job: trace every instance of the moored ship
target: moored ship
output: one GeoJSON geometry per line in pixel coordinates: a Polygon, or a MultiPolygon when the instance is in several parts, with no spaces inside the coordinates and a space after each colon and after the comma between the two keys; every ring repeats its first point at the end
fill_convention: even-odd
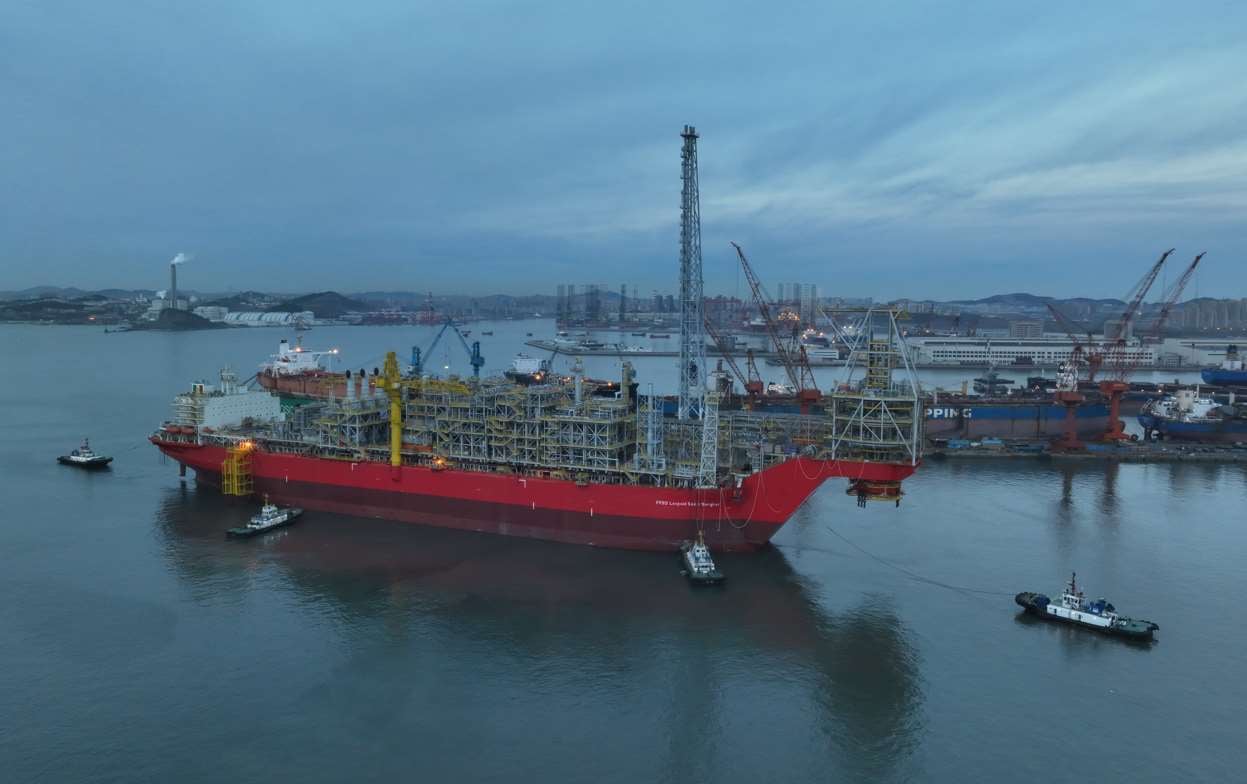
{"type": "MultiPolygon", "coordinates": [[[[697,420],[662,417],[656,401],[631,399],[631,369],[626,364],[618,398],[596,397],[579,376],[570,384],[519,385],[503,380],[464,381],[401,377],[392,353],[376,386],[357,385],[340,399],[322,399],[283,413],[279,408],[231,426],[204,427],[192,418],[165,423],[150,439],[162,452],[195,471],[199,481],[239,496],[265,492],[278,504],[479,531],[621,548],[672,549],[702,533],[709,547],[746,550],[766,544],[799,506],[829,477],[848,478],[850,492],[862,498],[896,501],[901,496],[901,481],[916,469],[919,459],[915,400],[898,391],[863,389],[833,398],[833,413],[820,417],[717,411],[714,395],[708,395],[707,416],[697,420]]],[[[201,385],[188,398],[219,394],[201,385]]],[[[176,410],[198,410],[182,395],[176,410]]]]}
{"type": "Polygon", "coordinates": [[[1148,402],[1138,416],[1138,421],[1147,436],[1184,441],[1229,443],[1247,441],[1247,404],[1236,402],[1232,394],[1224,405],[1213,398],[1201,395],[1197,389],[1179,389],[1172,394],[1148,402]]]}
{"type": "Polygon", "coordinates": [[[286,397],[305,399],[336,396],[344,396],[350,373],[334,372],[330,365],[338,353],[337,349],[314,351],[303,349],[301,338],[292,346],[287,339],[282,339],[275,354],[266,363],[262,364],[256,375],[256,382],[265,389],[286,397]]]}
{"type": "Polygon", "coordinates": [[[1226,351],[1225,356],[1220,366],[1204,368],[1201,371],[1201,377],[1204,382],[1211,385],[1226,386],[1247,386],[1247,369],[1239,355],[1237,345],[1228,345],[1226,351]]]}

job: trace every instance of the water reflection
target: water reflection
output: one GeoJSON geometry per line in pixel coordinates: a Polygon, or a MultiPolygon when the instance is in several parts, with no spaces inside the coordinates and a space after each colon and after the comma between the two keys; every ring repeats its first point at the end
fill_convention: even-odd
{"type": "Polygon", "coordinates": [[[833,614],[820,605],[779,550],[722,558],[731,582],[721,591],[694,590],[681,579],[674,555],[608,551],[327,515],[313,515],[281,534],[242,542],[224,540],[224,530],[252,513],[252,505],[185,487],[165,492],[156,511],[157,531],[171,568],[196,598],[242,605],[247,594],[293,591],[306,618],[324,618],[350,653],[308,701],[333,707],[361,727],[400,716],[419,687],[423,698],[450,687],[418,676],[412,657],[439,658],[438,670],[455,658],[478,662],[484,682],[525,673],[524,688],[550,690],[547,700],[573,699],[648,706],[667,746],[666,771],[695,780],[700,766],[717,764],[731,735],[723,730],[744,716],[766,716],[772,731],[798,742],[817,730],[842,768],[873,780],[893,776],[919,741],[922,699],[918,657],[905,626],[887,597],[867,596],[858,606],[833,614]]]}

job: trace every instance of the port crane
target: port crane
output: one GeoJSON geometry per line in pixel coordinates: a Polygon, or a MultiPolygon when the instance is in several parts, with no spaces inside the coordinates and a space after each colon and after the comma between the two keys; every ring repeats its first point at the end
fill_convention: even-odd
{"type": "MultiPolygon", "coordinates": [[[[1161,306],[1151,329],[1152,335],[1159,345],[1163,341],[1164,329],[1173,309],[1195,272],[1206,252],[1202,252],[1197,255],[1180,276],[1162,295],[1161,306]]],[[[1151,433],[1145,429],[1144,440],[1151,438],[1151,433]]]]}
{"type": "Polygon", "coordinates": [[[422,351],[419,347],[413,346],[411,357],[411,375],[416,376],[423,375],[423,359],[432,355],[442,337],[448,330],[453,331],[467,354],[469,362],[473,370],[473,377],[479,379],[480,370],[485,361],[481,354],[479,341],[473,341],[470,347],[462,333],[450,317],[447,317],[436,335],[428,346],[422,351]]]}
{"type": "Polygon", "coordinates": [[[796,393],[801,412],[808,413],[810,406],[819,400],[821,393],[817,386],[805,349],[795,340],[790,343],[782,339],[775,320],[772,315],[769,300],[758,277],[749,263],[740,245],[732,242],[760,313],[777,355],[796,393]],[[796,343],[795,350],[792,343],[796,343]]]}
{"type": "Polygon", "coordinates": [[[1163,294],[1161,308],[1152,327],[1152,335],[1158,339],[1163,339],[1163,331],[1173,309],[1195,272],[1206,252],[1200,252],[1188,266],[1183,273],[1163,294]]]}
{"type": "Polygon", "coordinates": [[[1078,329],[1070,319],[1049,302],[1045,306],[1056,323],[1059,329],[1063,330],[1073,346],[1071,353],[1070,360],[1076,364],[1086,363],[1088,367],[1088,381],[1094,381],[1094,377],[1099,367],[1101,357],[1094,349],[1094,338],[1091,330],[1087,328],[1085,342],[1077,336],[1078,329]]]}
{"type": "Polygon", "coordinates": [[[747,371],[742,371],[731,352],[731,348],[707,318],[704,322],[706,331],[713,341],[735,377],[741,384],[746,396],[751,403],[761,397],[763,390],[763,384],[759,375],[753,359],[752,348],[747,352],[747,371]]]}
{"type": "Polygon", "coordinates": [[[1126,337],[1140,310],[1143,299],[1151,288],[1166,260],[1176,250],[1171,248],[1163,253],[1136,284],[1128,295],[1127,305],[1119,321],[1117,332],[1110,345],[1106,335],[1104,357],[1110,362],[1108,377],[1100,382],[1099,389],[1109,402],[1109,417],[1108,428],[1101,438],[1106,441],[1121,441],[1127,439],[1120,415],[1120,406],[1123,395],[1129,388],[1127,381],[1131,371],[1138,362],[1138,357],[1129,356],[1126,337]]]}

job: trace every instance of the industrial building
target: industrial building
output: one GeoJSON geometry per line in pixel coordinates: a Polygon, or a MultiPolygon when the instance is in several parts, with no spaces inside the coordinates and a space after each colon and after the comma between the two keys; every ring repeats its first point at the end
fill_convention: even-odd
{"type": "Polygon", "coordinates": [[[228,312],[222,320],[229,326],[255,327],[291,327],[297,324],[310,324],[315,318],[315,314],[309,310],[299,312],[228,312]]]}
{"type": "MultiPolygon", "coordinates": [[[[1054,367],[1070,359],[1075,347],[1074,343],[1064,338],[1039,338],[1035,339],[1013,338],[953,337],[910,337],[909,342],[915,352],[915,359],[919,364],[935,366],[944,365],[951,367],[963,366],[1012,365],[1054,367]]],[[[1157,350],[1152,346],[1142,346],[1135,343],[1124,347],[1126,361],[1137,366],[1151,366],[1156,364],[1157,350]]]]}

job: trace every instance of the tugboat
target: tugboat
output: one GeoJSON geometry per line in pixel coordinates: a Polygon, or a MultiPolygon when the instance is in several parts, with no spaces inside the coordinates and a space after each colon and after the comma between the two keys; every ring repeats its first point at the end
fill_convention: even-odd
{"type": "Polygon", "coordinates": [[[291,524],[302,514],[303,510],[299,508],[281,508],[270,503],[266,495],[264,504],[259,514],[252,516],[248,525],[227,530],[227,537],[236,538],[249,538],[276,528],[291,524]]]}
{"type": "Polygon", "coordinates": [[[1058,603],[1053,603],[1046,595],[1030,592],[1017,593],[1014,601],[1028,612],[1049,620],[1063,621],[1098,630],[1110,634],[1134,639],[1151,640],[1155,631],[1159,629],[1158,625],[1150,621],[1134,619],[1117,614],[1114,606],[1103,598],[1088,601],[1076,583],[1076,573],[1073,574],[1058,603]]]}
{"type": "Polygon", "coordinates": [[[81,446],[71,451],[69,455],[58,456],[57,461],[62,464],[91,469],[105,468],[114,458],[94,453],[90,447],[88,439],[84,438],[81,446]]]}
{"type": "Polygon", "coordinates": [[[704,542],[704,535],[699,531],[696,542],[685,542],[681,547],[681,561],[684,568],[684,573],[691,583],[695,585],[714,585],[721,584],[725,579],[724,575],[718,570],[704,542]]]}

